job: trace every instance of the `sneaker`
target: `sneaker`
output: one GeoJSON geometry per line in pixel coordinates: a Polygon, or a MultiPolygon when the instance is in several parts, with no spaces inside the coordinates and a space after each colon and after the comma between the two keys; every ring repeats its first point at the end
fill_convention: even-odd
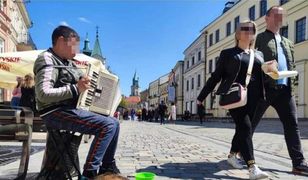
{"type": "Polygon", "coordinates": [[[242,169],[243,167],[243,166],[240,161],[240,160],[236,158],[236,155],[230,155],[232,156],[228,157],[227,162],[234,168],[238,169],[242,169]]]}
{"type": "Polygon", "coordinates": [[[120,174],[120,171],[117,167],[115,162],[114,162],[111,164],[106,166],[104,165],[105,166],[100,166],[99,173],[98,173],[99,175],[107,173],[114,174],[120,174]]]}
{"type": "Polygon", "coordinates": [[[307,162],[303,162],[301,163],[297,166],[293,167],[292,173],[301,175],[305,175],[308,176],[308,166],[307,162]]]}
{"type": "Polygon", "coordinates": [[[94,179],[97,175],[97,170],[84,170],[81,177],[78,178],[81,180],[87,180],[94,179]]]}
{"type": "Polygon", "coordinates": [[[252,165],[249,169],[249,179],[254,180],[259,179],[263,179],[268,177],[269,175],[265,172],[260,169],[259,168],[257,165],[252,165]]]}

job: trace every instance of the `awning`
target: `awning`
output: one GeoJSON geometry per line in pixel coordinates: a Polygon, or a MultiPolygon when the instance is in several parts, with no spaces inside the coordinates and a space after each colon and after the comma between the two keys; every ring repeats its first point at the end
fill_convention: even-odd
{"type": "MultiPolygon", "coordinates": [[[[27,74],[29,73],[33,73],[33,66],[36,59],[39,54],[45,50],[33,50],[31,51],[10,52],[6,53],[0,53],[0,88],[11,89],[13,89],[16,85],[16,77],[18,76],[23,77],[27,74]]],[[[86,69],[88,63],[90,63],[97,67],[101,67],[102,71],[106,69],[104,65],[103,65],[101,61],[91,57],[84,54],[77,54],[74,59],[78,61],[75,61],[77,66],[81,68],[86,69]]]]}

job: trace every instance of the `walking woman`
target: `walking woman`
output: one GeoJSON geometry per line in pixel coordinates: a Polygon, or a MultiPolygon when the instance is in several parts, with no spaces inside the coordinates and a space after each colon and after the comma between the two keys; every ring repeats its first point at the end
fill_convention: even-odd
{"type": "Polygon", "coordinates": [[[12,96],[13,94],[11,101],[11,105],[12,107],[19,106],[20,102],[21,94],[21,87],[23,82],[23,78],[21,77],[17,77],[16,79],[17,83],[16,87],[13,89],[12,96]]]}
{"type": "MultiPolygon", "coordinates": [[[[260,179],[268,177],[268,174],[259,169],[255,162],[253,150],[251,120],[255,111],[258,100],[263,97],[263,90],[261,74],[261,65],[263,62],[262,53],[257,51],[253,51],[254,56],[253,61],[254,59],[251,77],[248,87],[247,102],[245,106],[229,109],[230,114],[236,125],[235,134],[232,141],[232,147],[239,147],[239,150],[235,150],[231,149],[228,161],[232,166],[239,165],[235,168],[242,168],[242,166],[235,157],[235,152],[240,152],[249,170],[249,179],[260,179]],[[229,159],[236,160],[235,164],[231,161],[229,159]]],[[[221,51],[220,57],[217,63],[215,71],[208,80],[197,98],[197,104],[201,104],[208,94],[213,91],[218,82],[221,82],[216,92],[217,95],[227,93],[234,82],[239,83],[243,86],[245,86],[245,84],[250,57],[251,49],[255,39],[256,31],[256,24],[252,21],[247,21],[239,24],[236,30],[235,35],[236,46],[232,48],[221,51]]]]}

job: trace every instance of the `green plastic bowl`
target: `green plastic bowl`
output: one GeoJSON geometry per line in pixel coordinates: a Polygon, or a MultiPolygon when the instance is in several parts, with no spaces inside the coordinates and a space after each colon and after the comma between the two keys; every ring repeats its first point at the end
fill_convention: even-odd
{"type": "Polygon", "coordinates": [[[140,173],[136,173],[135,176],[135,180],[154,180],[156,175],[154,173],[148,172],[138,172],[140,173]]]}

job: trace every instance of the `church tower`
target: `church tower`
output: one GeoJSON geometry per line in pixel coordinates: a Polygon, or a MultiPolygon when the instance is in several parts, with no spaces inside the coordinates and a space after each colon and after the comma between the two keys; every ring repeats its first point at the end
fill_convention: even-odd
{"type": "Polygon", "coordinates": [[[96,35],[96,39],[95,41],[93,50],[91,54],[91,57],[101,60],[104,65],[106,64],[106,58],[103,57],[102,52],[100,46],[98,32],[98,26],[95,28],[97,28],[96,35]]]}
{"type": "Polygon", "coordinates": [[[139,81],[139,76],[137,79],[136,75],[136,71],[135,70],[134,76],[132,80],[131,93],[130,97],[131,96],[140,96],[139,81]]]}
{"type": "Polygon", "coordinates": [[[84,41],[84,47],[82,51],[82,53],[87,55],[90,56],[91,56],[91,51],[89,47],[90,42],[88,38],[88,33],[86,33],[86,39],[84,41]]]}

